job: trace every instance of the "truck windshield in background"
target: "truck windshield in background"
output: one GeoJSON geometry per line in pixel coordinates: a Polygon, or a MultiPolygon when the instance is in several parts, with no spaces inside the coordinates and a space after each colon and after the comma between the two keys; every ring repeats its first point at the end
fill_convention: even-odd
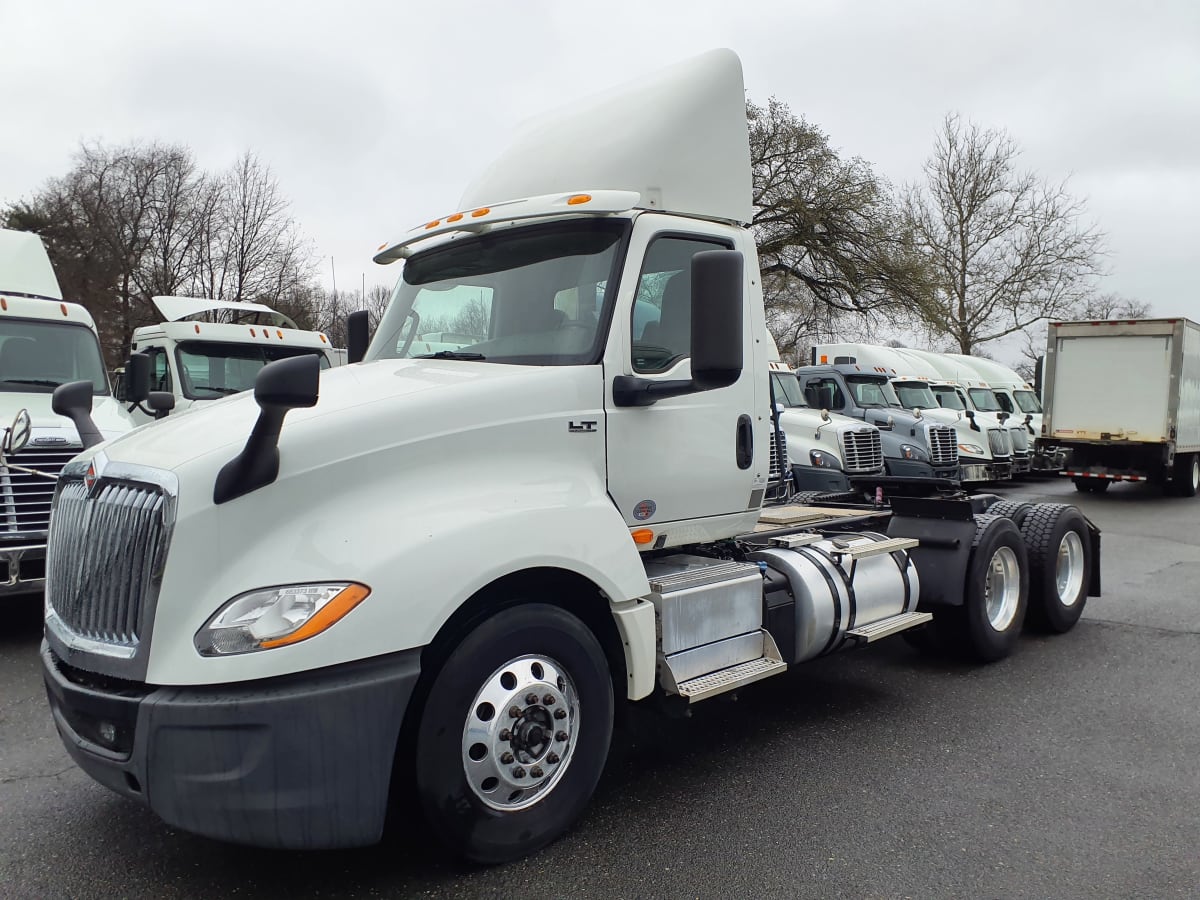
{"type": "Polygon", "coordinates": [[[81,324],[5,318],[0,326],[0,390],[8,392],[51,392],[61,384],[81,380],[91,381],[95,395],[106,395],[110,391],[96,335],[87,327],[81,324]]]}
{"type": "Polygon", "coordinates": [[[797,376],[791,373],[777,372],[771,372],[771,379],[775,402],[787,408],[807,408],[797,376]]]}
{"type": "Polygon", "coordinates": [[[537,226],[468,238],[421,253],[408,260],[366,359],[439,357],[528,365],[579,365],[598,361],[620,258],[619,250],[628,227],[627,222],[587,220],[550,226],[537,226]]]}
{"type": "Polygon", "coordinates": [[[938,404],[944,408],[962,411],[966,409],[965,405],[957,391],[952,386],[935,386],[933,389],[938,404]]]}
{"type": "Polygon", "coordinates": [[[1024,390],[1017,390],[1013,392],[1014,397],[1022,412],[1029,413],[1040,414],[1044,411],[1042,405],[1035,392],[1024,390]]]}
{"type": "Polygon", "coordinates": [[[308,354],[318,355],[322,370],[331,367],[327,357],[319,349],[196,341],[182,343],[177,349],[179,370],[181,374],[183,396],[195,400],[209,400],[251,389],[259,370],[269,363],[281,359],[308,354]]]}
{"type": "Polygon", "coordinates": [[[886,378],[876,378],[863,376],[849,375],[846,379],[847,385],[853,394],[859,406],[864,408],[873,407],[900,406],[900,401],[891,385],[886,378]]]}
{"type": "Polygon", "coordinates": [[[911,410],[916,408],[925,409],[937,409],[939,404],[931,389],[927,385],[919,383],[901,383],[893,382],[892,386],[898,397],[903,408],[911,410]]]}
{"type": "Polygon", "coordinates": [[[969,395],[977,410],[984,412],[998,412],[1005,411],[992,390],[981,388],[968,388],[969,395]]]}

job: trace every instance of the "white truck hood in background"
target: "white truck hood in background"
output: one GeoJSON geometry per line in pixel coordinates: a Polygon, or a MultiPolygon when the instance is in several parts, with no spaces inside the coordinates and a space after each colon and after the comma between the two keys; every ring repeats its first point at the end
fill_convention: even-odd
{"type": "MultiPolygon", "coordinates": [[[[7,428],[19,410],[23,408],[29,412],[35,438],[42,432],[53,432],[73,443],[79,443],[79,436],[72,421],[53,412],[51,405],[52,393],[0,392],[0,427],[7,428]]],[[[118,401],[112,396],[93,397],[92,419],[107,440],[126,434],[133,426],[130,419],[118,401]]]]}

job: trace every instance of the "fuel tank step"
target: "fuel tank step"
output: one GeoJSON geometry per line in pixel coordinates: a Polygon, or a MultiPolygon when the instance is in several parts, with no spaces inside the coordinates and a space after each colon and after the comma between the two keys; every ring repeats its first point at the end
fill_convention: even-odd
{"type": "Polygon", "coordinates": [[[763,657],[685,681],[677,685],[678,693],[690,702],[697,702],[760,680],[786,670],[787,666],[781,660],[763,657]]]}
{"type": "Polygon", "coordinates": [[[885,618],[869,624],[846,631],[847,638],[860,643],[870,643],[914,627],[928,623],[933,619],[932,614],[925,612],[907,612],[885,618]]]}

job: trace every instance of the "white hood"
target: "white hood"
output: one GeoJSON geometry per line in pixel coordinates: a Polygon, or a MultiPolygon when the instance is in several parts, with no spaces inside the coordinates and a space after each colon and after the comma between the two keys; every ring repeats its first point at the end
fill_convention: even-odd
{"type": "MultiPolygon", "coordinates": [[[[54,413],[51,407],[52,393],[0,392],[0,427],[7,428],[21,408],[26,409],[30,416],[33,429],[32,438],[35,444],[39,438],[63,438],[67,444],[80,445],[80,440],[74,424],[67,418],[54,413]]],[[[106,439],[117,438],[134,428],[133,422],[120,403],[111,396],[93,397],[92,419],[106,439]]]]}

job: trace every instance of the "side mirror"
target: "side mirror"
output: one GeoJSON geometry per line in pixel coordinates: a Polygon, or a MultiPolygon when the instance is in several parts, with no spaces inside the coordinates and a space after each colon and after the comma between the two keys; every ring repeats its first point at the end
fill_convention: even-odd
{"type": "Polygon", "coordinates": [[[696,390],[708,390],[729,386],[739,379],[743,366],[743,328],[744,306],[743,274],[744,262],[741,252],[729,250],[715,250],[696,253],[691,260],[691,359],[692,381],[696,390]]]}
{"type": "Polygon", "coordinates": [[[175,398],[172,393],[164,391],[150,391],[146,399],[146,404],[151,411],[155,413],[155,418],[160,419],[166,417],[175,406],[175,398]]]}
{"type": "Polygon", "coordinates": [[[151,383],[151,360],[148,354],[139,352],[131,354],[127,362],[122,382],[124,391],[123,400],[130,403],[140,403],[146,400],[150,393],[151,383]]]}
{"type": "Polygon", "coordinates": [[[214,486],[214,504],[222,504],[272,483],[278,475],[279,461],[278,441],[285,415],[292,409],[316,406],[319,396],[320,360],[314,353],[277,360],[261,369],[255,378],[254,397],[260,408],[260,413],[242,451],[221,468],[214,486]]]}
{"type": "Polygon", "coordinates": [[[27,409],[22,408],[16,415],[11,426],[5,431],[3,442],[3,454],[16,454],[25,448],[31,438],[31,420],[27,409]]]}
{"type": "Polygon", "coordinates": [[[361,361],[364,357],[370,341],[369,328],[369,312],[364,309],[348,314],[346,326],[347,330],[347,363],[355,363],[361,361]]]}
{"type": "Polygon", "coordinates": [[[105,440],[91,417],[94,387],[90,380],[80,380],[59,385],[52,394],[52,409],[54,413],[71,419],[75,426],[85,450],[105,440]]]}

